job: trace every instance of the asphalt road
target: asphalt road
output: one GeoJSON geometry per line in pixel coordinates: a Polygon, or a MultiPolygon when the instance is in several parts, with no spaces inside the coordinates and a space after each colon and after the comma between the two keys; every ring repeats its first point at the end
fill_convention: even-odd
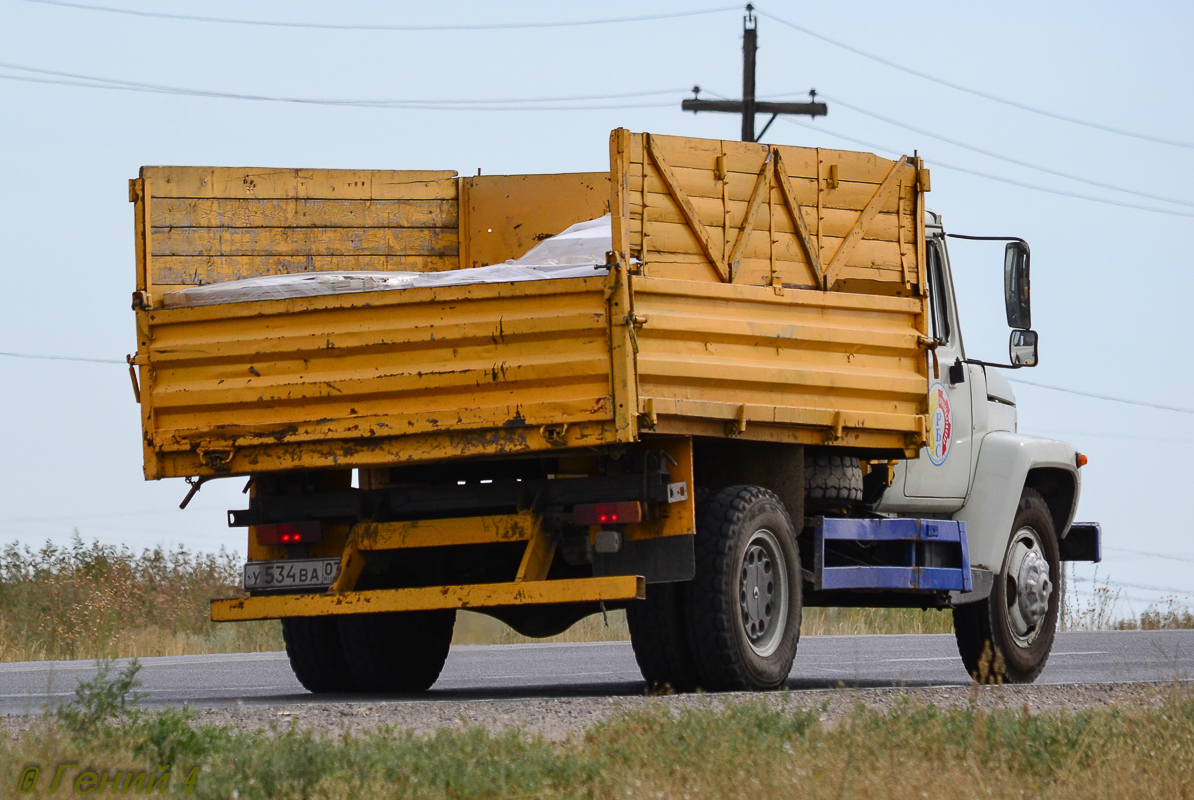
{"type": "MultiPolygon", "coordinates": [[[[544,644],[453,647],[438,683],[418,700],[445,701],[537,697],[638,695],[645,689],[628,642],[582,644],[544,644]]],[[[802,641],[788,685],[793,691],[842,687],[945,686],[968,684],[951,635],[806,636],[802,641]]],[[[188,705],[194,708],[214,708],[240,704],[273,705],[327,701],[305,692],[293,676],[284,653],[164,657],[143,659],[140,675],[144,705],[188,705]]],[[[1194,631],[1061,633],[1038,684],[1071,684],[1172,681],[1194,679],[1194,631]]],[[[35,714],[70,697],[78,681],[96,674],[93,661],[0,663],[0,715],[35,714]]]]}

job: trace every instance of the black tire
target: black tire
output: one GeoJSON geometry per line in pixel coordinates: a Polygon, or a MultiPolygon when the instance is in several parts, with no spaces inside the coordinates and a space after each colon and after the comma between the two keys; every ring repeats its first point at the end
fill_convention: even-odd
{"type": "Polygon", "coordinates": [[[395,612],[349,615],[340,618],[339,628],[344,657],[360,690],[371,692],[422,692],[430,688],[438,678],[448,654],[455,620],[455,609],[411,612],[395,612]]]}
{"type": "Polygon", "coordinates": [[[801,572],[793,525],[783,504],[775,494],[758,486],[733,486],[714,493],[698,517],[695,548],[696,576],[684,589],[686,626],[690,649],[700,687],[710,691],[769,690],[781,686],[790,672],[798,644],[802,605],[801,572]],[[741,593],[753,580],[755,587],[765,586],[765,592],[746,596],[741,593]],[[759,550],[763,549],[771,567],[762,562],[759,550]],[[753,639],[747,627],[759,634],[753,639]]]}
{"type": "Polygon", "coordinates": [[[355,691],[358,687],[343,656],[336,617],[297,617],[281,619],[282,629],[287,654],[294,673],[301,684],[312,693],[339,693],[355,691]]]}
{"type": "Polygon", "coordinates": [[[1059,549],[1052,516],[1045,501],[1037,491],[1025,488],[1021,497],[1000,571],[996,576],[990,597],[986,600],[957,607],[953,611],[955,636],[966,671],[978,682],[1031,683],[1039,676],[1048,659],[1056,634],[1060,603],[1060,566],[1059,549]],[[1009,574],[1020,551],[1032,551],[1047,564],[1051,587],[1048,592],[1047,607],[1042,616],[1025,630],[1016,630],[1029,622],[1033,615],[1025,615],[1020,604],[1019,582],[1022,574],[1009,574]],[[1026,538],[1032,539],[1033,547],[1022,545],[1026,538]]]}
{"type": "Polygon", "coordinates": [[[824,452],[807,452],[804,466],[806,502],[810,507],[817,508],[857,504],[863,500],[863,477],[860,461],[856,457],[824,452]]]}
{"type": "Polygon", "coordinates": [[[648,585],[645,600],[635,602],[627,607],[627,618],[632,645],[636,660],[651,692],[690,692],[697,688],[698,682],[688,643],[683,610],[683,594],[685,585],[677,582],[648,585]]]}

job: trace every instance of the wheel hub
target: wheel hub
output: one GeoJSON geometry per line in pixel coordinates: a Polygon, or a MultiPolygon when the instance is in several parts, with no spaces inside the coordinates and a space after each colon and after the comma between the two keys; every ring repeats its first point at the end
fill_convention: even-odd
{"type": "Polygon", "coordinates": [[[1050,579],[1048,562],[1036,551],[1032,550],[1025,554],[1019,571],[1017,603],[1024,621],[1030,626],[1036,626],[1047,613],[1052,584],[1050,579]]]}
{"type": "Polygon", "coordinates": [[[775,651],[782,637],[787,618],[788,598],[787,571],[783,553],[774,534],[762,528],[751,536],[744,551],[740,573],[740,585],[739,590],[742,621],[750,647],[759,655],[766,656],[775,651]]]}
{"type": "Polygon", "coordinates": [[[1037,532],[1028,526],[1017,531],[1010,546],[1004,574],[1006,582],[1005,596],[1010,632],[1017,643],[1023,647],[1030,645],[1040,632],[1040,625],[1047,615],[1053,591],[1053,585],[1048,562],[1043,554],[1043,549],[1037,532]]]}

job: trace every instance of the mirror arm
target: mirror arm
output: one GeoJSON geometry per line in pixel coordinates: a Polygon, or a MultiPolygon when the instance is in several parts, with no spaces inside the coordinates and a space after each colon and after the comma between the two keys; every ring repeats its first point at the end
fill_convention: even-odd
{"type": "Polygon", "coordinates": [[[1018,242],[1027,246],[1027,241],[1019,237],[987,236],[980,236],[966,235],[951,233],[945,233],[947,237],[967,240],[984,241],[999,241],[1018,242]]]}
{"type": "Polygon", "coordinates": [[[1005,369],[1018,369],[1025,368],[1026,365],[1000,364],[975,359],[967,358],[962,360],[968,364],[978,365],[986,367],[1005,369]]]}

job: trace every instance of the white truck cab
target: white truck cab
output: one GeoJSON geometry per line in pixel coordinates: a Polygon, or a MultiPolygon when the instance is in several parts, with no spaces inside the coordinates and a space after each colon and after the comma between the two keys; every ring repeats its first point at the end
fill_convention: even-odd
{"type": "Polygon", "coordinates": [[[932,333],[937,343],[929,362],[929,436],[917,459],[895,463],[890,484],[873,510],[887,516],[938,517],[964,522],[974,588],[953,598],[955,626],[961,655],[969,671],[1018,682],[1033,680],[1045,665],[1055,632],[1059,613],[1060,563],[1064,560],[1100,560],[1098,524],[1072,524],[1080,493],[1080,468],[1086,459],[1069,443],[1018,433],[1015,394],[1001,369],[1036,366],[1036,333],[1030,329],[1028,246],[1020,240],[1009,240],[1005,257],[1005,284],[1008,320],[1013,327],[1008,365],[996,365],[966,357],[941,216],[929,212],[925,222],[932,333]],[[985,647],[990,648],[986,668],[980,664],[985,647]]]}

